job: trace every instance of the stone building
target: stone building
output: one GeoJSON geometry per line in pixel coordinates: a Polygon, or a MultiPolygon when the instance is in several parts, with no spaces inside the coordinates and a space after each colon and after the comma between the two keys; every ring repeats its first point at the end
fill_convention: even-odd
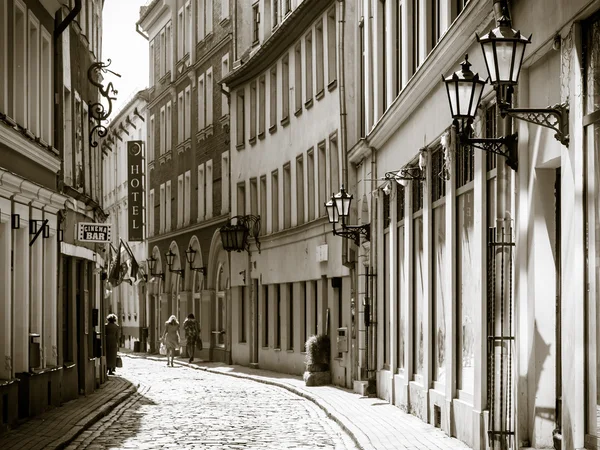
{"type": "Polygon", "coordinates": [[[229,214],[229,111],[228,94],[220,88],[219,80],[229,72],[233,40],[232,0],[154,0],[141,10],[138,25],[148,36],[150,57],[149,99],[147,109],[148,138],[147,153],[148,172],[147,205],[148,254],[151,284],[148,290],[151,315],[150,344],[153,351],[158,349],[157,343],[164,330],[164,323],[171,314],[176,315],[181,323],[189,313],[194,313],[201,326],[204,349],[201,356],[220,361],[231,362],[231,328],[227,320],[228,308],[229,268],[227,254],[222,251],[218,228],[227,222],[229,214]]]}

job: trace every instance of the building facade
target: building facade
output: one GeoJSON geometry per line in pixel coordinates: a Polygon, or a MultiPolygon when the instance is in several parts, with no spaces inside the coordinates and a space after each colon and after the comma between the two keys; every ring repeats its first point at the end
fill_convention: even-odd
{"type": "MultiPolygon", "coordinates": [[[[332,337],[332,382],[350,388],[357,375],[354,367],[358,318],[355,314],[356,287],[350,275],[357,265],[342,239],[332,235],[324,205],[344,182],[343,150],[342,123],[346,117],[341,113],[338,45],[341,32],[339,24],[354,17],[334,2],[304,0],[241,2],[237,4],[236,50],[233,71],[225,80],[231,98],[231,180],[232,216],[260,216],[260,234],[249,253],[231,253],[231,282],[233,341],[233,362],[300,375],[305,371],[305,342],[311,335],[328,334],[332,337]],[[348,337],[344,346],[336,340],[338,332],[348,337]]],[[[353,76],[347,74],[348,85],[353,85],[353,76]]]]}
{"type": "Polygon", "coordinates": [[[218,228],[227,222],[230,208],[229,177],[229,106],[227,93],[221,90],[219,80],[229,72],[233,40],[232,0],[156,0],[142,8],[138,25],[149,38],[150,68],[149,98],[147,110],[148,138],[148,173],[147,204],[148,257],[154,269],[149,275],[152,281],[148,290],[151,315],[149,343],[153,352],[158,349],[158,340],[164,331],[164,323],[172,313],[181,322],[192,312],[200,323],[204,350],[198,355],[220,361],[231,362],[231,331],[229,322],[224,319],[229,313],[229,265],[227,254],[221,250],[218,228]]]}
{"type": "MultiPolygon", "coordinates": [[[[102,140],[101,148],[103,152],[103,207],[108,216],[107,223],[112,224],[112,248],[119,250],[121,241],[125,242],[138,264],[145,269],[147,255],[145,237],[129,236],[130,216],[129,191],[128,146],[128,141],[142,141],[146,150],[147,127],[146,122],[147,90],[143,90],[136,93],[111,120],[106,138],[102,140]]],[[[137,284],[125,282],[109,290],[110,294],[105,303],[104,317],[111,313],[117,314],[121,327],[123,346],[128,349],[138,351],[148,351],[145,329],[148,329],[148,317],[146,293],[146,281],[137,284]]],[[[144,164],[143,175],[147,174],[147,168],[144,164]]]]}
{"type": "MultiPolygon", "coordinates": [[[[68,228],[76,211],[102,218],[99,202],[99,186],[88,177],[80,179],[81,186],[75,185],[72,159],[76,136],[83,142],[83,106],[71,97],[68,107],[63,101],[63,89],[77,89],[88,104],[97,101],[99,95],[85,91],[86,83],[71,72],[75,64],[91,63],[99,58],[102,2],[98,1],[75,2],[62,6],[52,1],[9,0],[0,4],[0,119],[0,280],[1,327],[0,348],[5,362],[0,370],[0,401],[3,413],[0,431],[7,429],[20,419],[39,414],[48,408],[75,398],[82,392],[90,392],[104,380],[100,354],[93,352],[94,344],[99,341],[100,328],[94,326],[91,309],[99,307],[100,299],[95,290],[93,270],[103,265],[102,256],[93,249],[77,246],[68,228]],[[66,146],[63,124],[80,127],[77,135],[73,127],[66,146]],[[77,104],[80,116],[73,116],[77,104]]],[[[92,171],[99,168],[90,163],[92,171]]]]}
{"type": "Polygon", "coordinates": [[[598,448],[598,310],[596,241],[597,235],[597,171],[598,1],[512,1],[507,4],[513,28],[533,37],[526,51],[513,102],[518,108],[544,108],[550,105],[569,105],[568,143],[554,138],[558,131],[501,115],[494,90],[486,86],[474,126],[475,138],[494,138],[517,132],[518,171],[508,168],[505,157],[460,144],[451,118],[446,89],[440,78],[458,70],[465,56],[483,79],[487,78],[486,65],[477,38],[495,27],[500,16],[492,1],[383,2],[364,0],[358,10],[359,49],[353,56],[361,67],[355,110],[361,126],[356,129],[349,160],[356,170],[355,194],[367,197],[372,231],[371,248],[377,252],[371,268],[377,275],[375,313],[377,395],[476,448],[598,448]],[[396,174],[402,168],[417,169],[423,178],[396,181],[385,173],[396,174]]]}

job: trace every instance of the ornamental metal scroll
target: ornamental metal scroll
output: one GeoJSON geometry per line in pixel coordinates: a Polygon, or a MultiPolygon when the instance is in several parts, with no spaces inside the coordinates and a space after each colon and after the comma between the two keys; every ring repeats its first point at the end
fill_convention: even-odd
{"type": "Polygon", "coordinates": [[[89,141],[91,147],[98,147],[98,142],[94,137],[96,133],[101,138],[106,136],[108,132],[107,128],[101,122],[107,120],[112,112],[112,103],[115,99],[118,92],[110,81],[106,87],[100,82],[103,73],[109,72],[118,77],[122,75],[106,68],[112,63],[109,58],[106,63],[100,61],[92,64],[88,69],[87,75],[90,83],[98,88],[100,95],[105,98],[108,103],[108,109],[100,102],[93,103],[89,107],[89,115],[91,120],[95,120],[97,124],[90,130],[89,141]]]}

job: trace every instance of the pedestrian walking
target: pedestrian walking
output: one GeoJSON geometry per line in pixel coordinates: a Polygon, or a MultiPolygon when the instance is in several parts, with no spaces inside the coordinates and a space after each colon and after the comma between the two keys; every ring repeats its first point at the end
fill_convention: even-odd
{"type": "Polygon", "coordinates": [[[163,336],[163,340],[167,350],[167,365],[173,367],[174,367],[173,362],[176,348],[178,348],[180,344],[179,325],[176,316],[172,315],[168,319],[165,324],[165,330],[163,336]]]}
{"type": "Polygon", "coordinates": [[[106,351],[106,358],[108,373],[110,375],[114,375],[117,364],[117,352],[121,333],[121,329],[117,323],[117,317],[114,313],[107,316],[107,322],[105,325],[106,351]]]}
{"type": "Polygon", "coordinates": [[[185,334],[186,342],[186,348],[190,363],[193,362],[195,349],[196,349],[196,343],[200,341],[200,328],[197,322],[193,313],[190,313],[184,322],[183,326],[185,334]]]}

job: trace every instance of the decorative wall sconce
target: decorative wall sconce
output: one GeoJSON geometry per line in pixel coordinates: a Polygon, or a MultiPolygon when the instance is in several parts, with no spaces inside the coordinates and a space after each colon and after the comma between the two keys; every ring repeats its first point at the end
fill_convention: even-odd
{"type": "Polygon", "coordinates": [[[346,225],[349,215],[351,202],[353,197],[347,193],[342,184],[340,192],[332,196],[330,201],[325,204],[329,221],[332,225],[332,230],[334,235],[353,240],[356,245],[360,245],[360,237],[363,236],[365,240],[370,241],[370,224],[360,225],[346,225]],[[341,231],[336,229],[336,223],[341,223],[342,227],[341,231]]]}
{"type": "Polygon", "coordinates": [[[240,252],[244,250],[250,251],[250,246],[248,240],[249,236],[254,238],[259,253],[261,252],[259,239],[260,227],[260,216],[248,215],[243,216],[235,216],[229,219],[226,225],[220,228],[220,233],[223,247],[227,252],[235,251],[240,252]]]}
{"type": "Polygon", "coordinates": [[[172,266],[174,262],[175,253],[173,253],[169,248],[169,251],[165,253],[165,255],[167,263],[168,268],[171,273],[177,273],[181,276],[183,277],[184,275],[184,270],[182,269],[172,269],[172,266]]]}
{"type": "Polygon", "coordinates": [[[94,139],[95,132],[101,138],[106,136],[108,132],[107,128],[100,122],[107,120],[112,112],[112,101],[116,99],[118,91],[114,89],[112,82],[109,82],[106,88],[98,81],[101,72],[105,73],[109,72],[118,77],[121,77],[121,75],[106,68],[112,63],[109,58],[107,63],[99,62],[94,63],[88,68],[87,77],[91,84],[97,87],[101,95],[105,98],[108,103],[108,110],[99,102],[89,105],[89,114],[90,120],[95,120],[97,124],[89,131],[89,142],[91,147],[98,147],[98,142],[94,139]]]}
{"type": "Polygon", "coordinates": [[[185,252],[186,256],[186,259],[189,265],[190,270],[200,272],[205,276],[207,272],[207,268],[203,266],[201,267],[193,267],[193,264],[197,251],[195,250],[190,246],[189,247],[185,252]]]}
{"type": "MultiPolygon", "coordinates": [[[[384,173],[384,179],[389,180],[393,180],[402,186],[406,187],[409,181],[425,181],[425,176],[424,172],[421,167],[413,166],[408,166],[396,171],[392,171],[384,173]]],[[[420,157],[421,160],[421,154],[420,157]]]]}
{"type": "Polygon", "coordinates": [[[154,271],[156,263],[156,259],[153,257],[151,257],[146,260],[148,265],[149,272],[152,277],[159,278],[160,278],[163,282],[165,278],[165,274],[161,272],[162,273],[155,273],[154,271]]]}

